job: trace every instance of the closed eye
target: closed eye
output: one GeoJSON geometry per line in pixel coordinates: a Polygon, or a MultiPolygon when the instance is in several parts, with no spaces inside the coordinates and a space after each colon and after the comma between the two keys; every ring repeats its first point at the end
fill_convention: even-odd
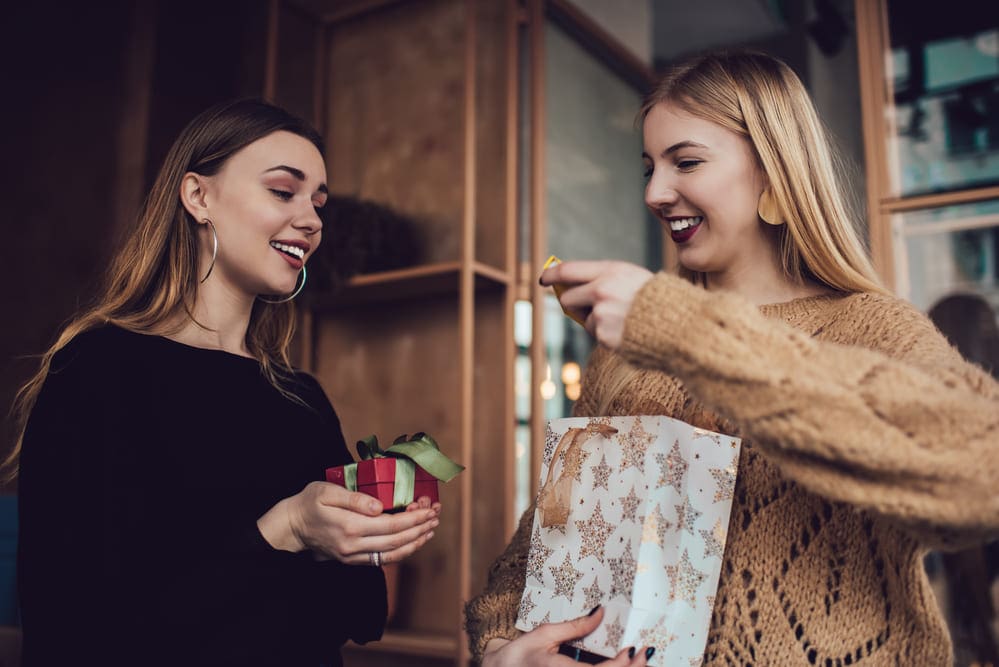
{"type": "Polygon", "coordinates": [[[686,159],[681,161],[677,162],[677,168],[682,171],[691,171],[703,163],[703,160],[686,159]]]}
{"type": "Polygon", "coordinates": [[[294,197],[294,193],[277,189],[271,188],[270,191],[275,196],[283,201],[289,201],[294,197]]]}

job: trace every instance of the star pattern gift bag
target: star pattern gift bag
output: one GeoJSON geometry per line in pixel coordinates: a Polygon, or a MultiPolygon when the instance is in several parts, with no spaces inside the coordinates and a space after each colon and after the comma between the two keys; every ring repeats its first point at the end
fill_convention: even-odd
{"type": "Polygon", "coordinates": [[[545,622],[557,622],[581,616],[598,604],[606,608],[603,622],[593,633],[572,645],[609,658],[628,646],[654,646],[657,650],[648,665],[700,666],[719,577],[734,489],[741,441],[737,438],[699,429],[680,421],[661,416],[552,419],[548,427],[525,586],[516,627],[527,632],[545,622]]]}

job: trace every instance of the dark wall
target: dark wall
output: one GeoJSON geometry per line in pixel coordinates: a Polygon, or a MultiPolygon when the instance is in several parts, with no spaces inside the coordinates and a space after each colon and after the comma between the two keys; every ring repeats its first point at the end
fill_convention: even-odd
{"type": "Polygon", "coordinates": [[[127,231],[146,189],[174,137],[192,116],[215,101],[263,92],[267,15],[267,0],[214,0],[209,2],[136,0],[111,0],[99,3],[68,2],[18,3],[6,10],[0,31],[0,84],[4,89],[2,182],[5,196],[1,217],[4,239],[0,246],[4,323],[0,330],[0,408],[5,416],[0,447],[4,455],[12,445],[16,430],[7,412],[17,388],[37,369],[36,355],[46,351],[63,323],[94,296],[120,229],[127,231]]]}

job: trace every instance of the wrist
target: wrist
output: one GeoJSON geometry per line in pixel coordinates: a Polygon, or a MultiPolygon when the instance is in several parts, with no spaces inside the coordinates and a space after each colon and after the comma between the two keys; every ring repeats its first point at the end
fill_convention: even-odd
{"type": "Polygon", "coordinates": [[[296,553],[304,550],[305,546],[292,527],[291,512],[291,506],[292,498],[285,498],[276,504],[257,520],[257,527],[264,539],[276,550],[287,551],[296,553]]]}

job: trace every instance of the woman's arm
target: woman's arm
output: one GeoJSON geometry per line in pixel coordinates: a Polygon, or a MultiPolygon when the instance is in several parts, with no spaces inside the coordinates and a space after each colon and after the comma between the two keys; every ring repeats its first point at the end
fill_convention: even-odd
{"type": "Polygon", "coordinates": [[[755,306],[734,295],[708,292],[674,276],[659,274],[640,289],[625,321],[621,351],[630,361],[675,375],[695,397],[737,426],[742,436],[755,442],[786,475],[820,495],[874,512],[904,526],[930,545],[946,548],[999,533],[999,387],[990,376],[962,359],[925,317],[898,299],[873,295],[853,295],[832,326],[851,333],[856,342],[850,345],[817,340],[785,323],[764,317],[755,306]]]}

